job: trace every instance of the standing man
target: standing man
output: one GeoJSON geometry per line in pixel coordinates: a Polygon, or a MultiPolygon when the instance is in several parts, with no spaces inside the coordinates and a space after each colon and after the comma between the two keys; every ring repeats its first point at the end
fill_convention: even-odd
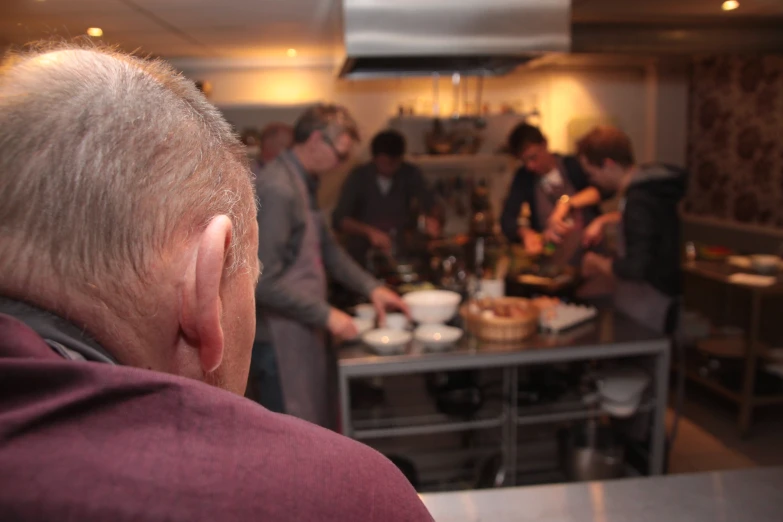
{"type": "Polygon", "coordinates": [[[419,168],[412,164],[404,161],[406,145],[404,137],[397,131],[387,130],[379,133],[373,138],[371,145],[372,161],[355,168],[347,178],[342,187],[338,203],[332,215],[334,229],[345,234],[346,249],[358,263],[365,264],[368,250],[372,247],[389,252],[392,246],[391,231],[402,233],[405,228],[417,223],[411,223],[413,213],[423,213],[427,235],[438,236],[440,224],[432,214],[433,206],[433,194],[429,191],[419,168]]]}
{"type": "Polygon", "coordinates": [[[577,147],[580,162],[589,175],[592,182],[603,189],[614,192],[620,192],[623,196],[618,242],[618,255],[613,259],[592,253],[586,254],[584,264],[587,275],[599,273],[614,276],[616,280],[615,301],[616,307],[639,322],[658,332],[671,333],[676,329],[678,312],[677,300],[681,293],[680,244],[680,223],[678,206],[685,193],[687,177],[683,170],[665,164],[636,165],[630,139],[621,131],[612,127],[597,127],[579,141],[577,147]]]}
{"type": "Polygon", "coordinates": [[[501,215],[501,229],[510,241],[523,244],[528,252],[534,255],[541,253],[545,241],[562,242],[557,256],[567,262],[578,261],[582,230],[601,212],[596,205],[601,201],[601,194],[595,187],[591,187],[584,171],[575,156],[563,156],[549,152],[547,140],[538,128],[522,122],[511,133],[508,140],[508,150],[523,163],[515,175],[501,215]],[[520,213],[526,203],[531,213],[529,226],[522,226],[520,213]]]}
{"type": "Polygon", "coordinates": [[[265,126],[259,134],[259,149],[257,157],[251,162],[251,171],[257,176],[265,165],[275,160],[279,154],[291,146],[293,139],[293,130],[291,126],[285,123],[279,122],[274,122],[265,126]]]}
{"type": "Polygon", "coordinates": [[[255,291],[259,312],[254,358],[267,361],[276,358],[284,412],[323,426],[332,425],[329,413],[325,333],[329,332],[338,341],[356,337],[357,331],[350,316],[330,306],[326,299],[326,274],[344,286],[371,299],[382,322],[387,307],[408,311],[402,300],[361,268],[338,244],[324,222],[317,201],[319,178],[348,159],[359,136],[356,123],[344,107],[333,105],[317,105],[305,111],[294,125],[294,145],[261,171],[257,177],[256,184],[260,205],[257,222],[266,232],[259,240],[258,256],[264,266],[264,275],[255,291]]]}

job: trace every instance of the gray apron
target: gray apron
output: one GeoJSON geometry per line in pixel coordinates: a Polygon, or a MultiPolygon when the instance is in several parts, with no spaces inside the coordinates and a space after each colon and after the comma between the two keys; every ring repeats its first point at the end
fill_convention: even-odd
{"type": "MultiPolygon", "coordinates": [[[[666,327],[667,317],[671,308],[675,302],[673,298],[661,292],[647,282],[626,280],[618,277],[615,282],[614,304],[616,309],[633,319],[638,323],[649,328],[658,333],[666,333],[666,327]]],[[[621,222],[617,229],[616,243],[618,257],[624,258],[626,254],[626,247],[624,229],[621,222]]],[[[620,206],[624,212],[624,201],[620,206]]]]}
{"type": "MultiPolygon", "coordinates": [[[[571,214],[574,223],[571,231],[562,238],[562,242],[558,245],[552,259],[552,263],[559,266],[579,266],[583,252],[581,245],[584,219],[580,209],[572,209],[571,214]]],[[[554,209],[559,198],[564,195],[572,196],[577,193],[565,173],[565,168],[560,160],[558,165],[563,183],[562,189],[549,193],[544,190],[541,183],[536,183],[535,189],[536,205],[538,221],[545,227],[554,209]]]]}
{"type": "MultiPolygon", "coordinates": [[[[265,317],[277,358],[284,404],[286,413],[324,427],[331,426],[327,376],[327,359],[325,333],[322,329],[310,327],[284,316],[265,311],[265,317]]],[[[295,167],[285,162],[293,176],[307,208],[304,234],[297,258],[281,277],[281,284],[295,288],[300,292],[326,299],[327,289],[326,277],[321,254],[320,229],[322,217],[310,209],[306,187],[295,167]]]]}

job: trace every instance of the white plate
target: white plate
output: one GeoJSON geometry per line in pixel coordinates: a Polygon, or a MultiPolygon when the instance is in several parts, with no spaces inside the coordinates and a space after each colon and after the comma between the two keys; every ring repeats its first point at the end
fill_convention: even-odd
{"type": "Polygon", "coordinates": [[[411,332],[388,329],[376,329],[365,333],[362,337],[363,342],[369,346],[372,350],[381,355],[389,355],[402,353],[412,338],[411,332]]]}
{"type": "Polygon", "coordinates": [[[459,328],[443,325],[429,324],[420,326],[414,331],[414,338],[428,349],[442,349],[452,345],[458,341],[463,335],[463,331],[459,328]]]}

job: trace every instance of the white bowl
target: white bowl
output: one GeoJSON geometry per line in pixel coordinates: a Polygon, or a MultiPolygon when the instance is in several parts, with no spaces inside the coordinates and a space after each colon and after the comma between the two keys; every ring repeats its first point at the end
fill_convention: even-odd
{"type": "Polygon", "coordinates": [[[359,317],[353,317],[353,323],[357,330],[357,337],[361,337],[365,333],[371,330],[375,327],[375,323],[374,319],[367,319],[359,317]]]}
{"type": "Polygon", "coordinates": [[[455,292],[441,290],[424,290],[409,293],[404,295],[403,299],[409,307],[413,320],[421,324],[441,324],[446,322],[453,318],[456,313],[461,300],[461,295],[455,292]]]}
{"type": "Polygon", "coordinates": [[[386,319],[385,328],[396,330],[407,330],[409,324],[409,320],[404,314],[400,313],[392,313],[386,315],[386,319]]]}
{"type": "Polygon", "coordinates": [[[752,269],[762,274],[773,275],[779,271],[781,262],[781,257],[774,255],[754,255],[750,257],[752,269]]]}
{"type": "Polygon", "coordinates": [[[371,304],[360,304],[355,307],[355,315],[360,318],[367,319],[375,321],[376,317],[376,312],[374,306],[371,304]]]}
{"type": "Polygon", "coordinates": [[[462,337],[463,331],[459,328],[444,325],[432,324],[426,324],[418,327],[414,332],[414,338],[428,349],[441,349],[454,344],[462,337]]]}
{"type": "Polygon", "coordinates": [[[362,337],[363,342],[369,346],[372,350],[381,355],[390,355],[404,352],[407,344],[411,341],[412,337],[411,333],[406,331],[393,330],[387,328],[383,329],[376,329],[365,333],[362,337]]]}

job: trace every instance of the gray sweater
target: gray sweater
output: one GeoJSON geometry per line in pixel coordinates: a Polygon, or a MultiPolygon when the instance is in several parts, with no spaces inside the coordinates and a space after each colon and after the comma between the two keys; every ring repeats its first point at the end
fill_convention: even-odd
{"type": "MultiPolygon", "coordinates": [[[[320,212],[311,192],[309,202],[302,197],[294,176],[301,176],[307,187],[309,175],[304,171],[293,153],[287,150],[276,160],[266,165],[256,176],[256,190],[260,205],[257,216],[259,232],[258,256],[264,267],[262,276],[255,292],[258,314],[256,341],[270,339],[264,327],[263,315],[265,309],[294,319],[309,326],[325,327],[330,309],[329,303],[319,297],[301,291],[294,285],[282,283],[281,277],[297,258],[304,232],[306,212],[320,212]]],[[[332,232],[323,224],[320,231],[322,258],[328,276],[351,290],[368,297],[380,283],[353,261],[336,241],[332,232]]]]}

